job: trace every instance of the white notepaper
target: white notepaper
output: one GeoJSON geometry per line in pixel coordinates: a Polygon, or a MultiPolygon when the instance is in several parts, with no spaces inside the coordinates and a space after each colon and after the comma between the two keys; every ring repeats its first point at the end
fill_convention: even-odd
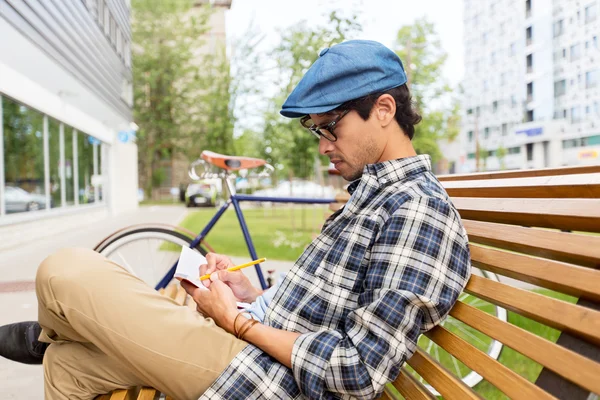
{"type": "Polygon", "coordinates": [[[200,276],[200,265],[207,264],[206,258],[198,252],[183,246],[181,252],[174,276],[177,280],[185,280],[200,288],[207,289],[201,282],[199,278],[200,276]]]}
{"type": "MultiPolygon", "coordinates": [[[[202,283],[199,278],[200,276],[200,265],[207,264],[207,260],[202,254],[187,247],[182,247],[181,252],[174,276],[177,280],[185,280],[202,289],[209,290],[202,283]]],[[[248,309],[252,304],[241,302],[237,302],[238,309],[248,309]]]]}

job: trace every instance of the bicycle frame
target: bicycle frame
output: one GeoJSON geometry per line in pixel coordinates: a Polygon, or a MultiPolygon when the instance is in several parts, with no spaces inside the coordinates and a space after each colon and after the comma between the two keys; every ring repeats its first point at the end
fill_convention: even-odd
{"type": "MultiPolygon", "coordinates": [[[[235,194],[235,190],[227,180],[229,190],[231,194],[228,200],[217,212],[200,233],[195,238],[190,245],[190,248],[195,248],[208,234],[228,208],[233,205],[246,243],[251,257],[254,260],[258,258],[239,202],[265,202],[280,203],[303,204],[328,204],[336,200],[333,199],[297,198],[264,197],[245,195],[239,195],[235,194]]],[[[175,263],[168,272],[156,286],[156,290],[166,287],[173,277],[176,269],[175,263]]],[[[260,264],[256,264],[255,269],[262,289],[267,289],[267,285],[261,269],[260,264]]]]}

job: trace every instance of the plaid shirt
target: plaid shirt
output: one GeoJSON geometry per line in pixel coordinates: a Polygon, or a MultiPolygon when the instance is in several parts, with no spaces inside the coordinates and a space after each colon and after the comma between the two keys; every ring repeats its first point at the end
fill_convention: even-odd
{"type": "Polygon", "coordinates": [[[379,163],[366,166],[362,177],[348,186],[351,197],[345,207],[327,220],[320,235],[310,244],[287,275],[269,306],[264,323],[276,328],[301,333],[294,345],[292,353],[292,369],[287,368],[255,346],[247,345],[201,398],[246,399],[318,399],[377,398],[386,384],[396,378],[402,365],[415,351],[418,336],[438,324],[447,314],[464,287],[470,274],[470,256],[467,236],[457,211],[443,188],[431,172],[429,156],[423,155],[379,163]]]}

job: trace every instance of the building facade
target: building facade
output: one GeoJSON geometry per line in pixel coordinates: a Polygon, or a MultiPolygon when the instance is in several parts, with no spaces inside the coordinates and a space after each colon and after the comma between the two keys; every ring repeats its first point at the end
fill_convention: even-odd
{"type": "Polygon", "coordinates": [[[600,163],[600,0],[464,0],[465,78],[463,82],[463,113],[459,156],[457,172],[554,167],[600,163]]]}
{"type": "Polygon", "coordinates": [[[130,7],[129,0],[86,0],[53,2],[42,0],[0,0],[0,228],[7,233],[7,227],[34,221],[51,220],[50,225],[57,225],[55,220],[83,213],[100,217],[109,213],[119,213],[137,208],[137,147],[134,140],[132,114],[132,93],[130,7]]]}

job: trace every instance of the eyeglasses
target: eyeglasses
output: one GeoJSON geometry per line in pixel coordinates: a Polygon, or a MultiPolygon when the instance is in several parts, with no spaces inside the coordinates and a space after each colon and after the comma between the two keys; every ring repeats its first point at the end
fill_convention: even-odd
{"type": "Polygon", "coordinates": [[[333,142],[337,141],[337,137],[334,132],[335,126],[344,116],[350,112],[350,110],[346,110],[339,114],[336,118],[330,122],[325,124],[315,125],[309,114],[301,118],[300,122],[302,126],[309,130],[313,135],[320,139],[322,137],[329,141],[333,142]]]}

